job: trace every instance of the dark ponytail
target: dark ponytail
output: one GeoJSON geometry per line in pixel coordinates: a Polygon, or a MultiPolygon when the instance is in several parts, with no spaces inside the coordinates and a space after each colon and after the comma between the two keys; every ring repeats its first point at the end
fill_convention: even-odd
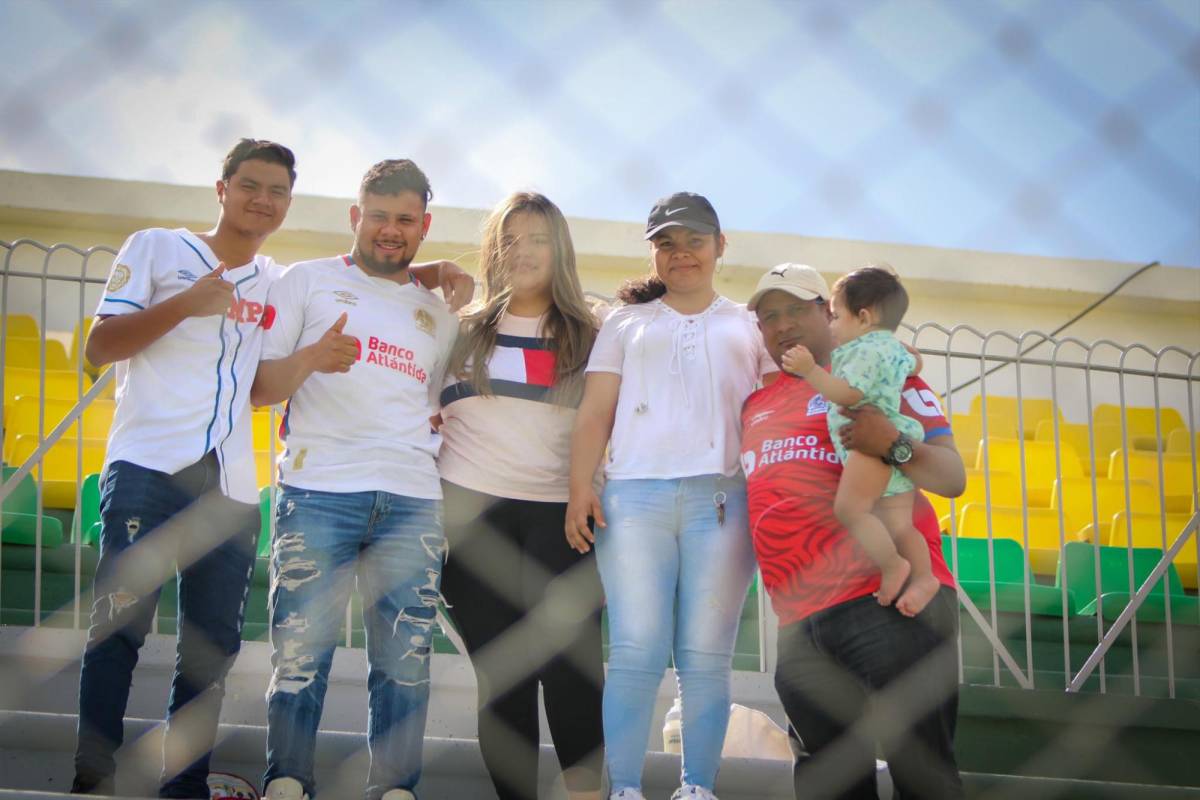
{"type": "Polygon", "coordinates": [[[652,301],[664,295],[667,291],[665,284],[657,275],[651,274],[627,280],[619,288],[616,295],[618,300],[628,305],[640,304],[652,301]]]}

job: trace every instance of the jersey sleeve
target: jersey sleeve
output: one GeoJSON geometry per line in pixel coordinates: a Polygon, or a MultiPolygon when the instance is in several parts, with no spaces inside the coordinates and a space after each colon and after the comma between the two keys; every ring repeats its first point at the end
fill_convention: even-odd
{"type": "Polygon", "coordinates": [[[272,324],[264,333],[261,359],[266,360],[285,358],[293,353],[304,329],[307,294],[307,283],[303,265],[294,265],[283,270],[272,283],[267,298],[267,304],[272,310],[272,324]]]}
{"type": "Polygon", "coordinates": [[[929,386],[919,377],[911,376],[905,383],[901,393],[900,404],[900,412],[920,423],[924,430],[924,438],[927,442],[932,438],[952,435],[951,426],[945,416],[939,399],[929,386]]]}
{"type": "Polygon", "coordinates": [[[609,315],[602,324],[595,340],[585,372],[601,372],[622,374],[624,355],[624,347],[621,335],[622,330],[621,321],[627,316],[617,311],[609,315]]]}
{"type": "Polygon", "coordinates": [[[758,357],[759,371],[760,378],[780,371],[780,369],[766,348],[761,336],[755,331],[756,352],[758,357]]]}
{"type": "Polygon", "coordinates": [[[832,366],[834,375],[843,379],[853,388],[866,396],[878,382],[878,377],[887,366],[885,356],[879,349],[865,346],[850,348],[839,354],[832,366]]]}
{"type": "Polygon", "coordinates": [[[439,316],[439,352],[433,373],[430,377],[427,385],[428,389],[430,408],[436,413],[441,407],[441,395],[446,383],[446,371],[451,353],[459,333],[459,321],[457,316],[445,308],[439,316]]]}
{"type": "Polygon", "coordinates": [[[132,313],[143,310],[151,304],[156,283],[155,270],[163,267],[156,263],[154,242],[155,234],[150,230],[143,230],[133,234],[125,241],[117,255],[96,312],[96,316],[112,316],[132,313]]]}

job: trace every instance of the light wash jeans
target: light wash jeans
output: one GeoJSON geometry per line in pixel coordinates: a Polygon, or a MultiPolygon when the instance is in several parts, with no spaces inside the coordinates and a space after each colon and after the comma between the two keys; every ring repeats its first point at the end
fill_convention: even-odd
{"type": "Polygon", "coordinates": [[[442,528],[441,501],[407,497],[379,491],[336,493],[304,490],[283,485],[279,496],[276,533],[272,548],[270,613],[273,674],[267,692],[268,716],[267,763],[264,784],[282,776],[297,779],[311,797],[316,795],[313,773],[314,747],[333,657],[352,584],[357,576],[367,637],[369,711],[367,736],[371,755],[366,800],[375,800],[393,788],[413,789],[420,777],[423,738],[429,698],[429,663],[445,545],[442,528]]]}
{"type": "Polygon", "coordinates": [[[749,531],[744,479],[711,475],[664,480],[612,480],[606,485],[602,501],[607,527],[596,532],[596,554],[607,601],[610,636],[610,652],[603,705],[607,765],[612,791],[640,787],[656,694],[669,657],[673,654],[682,701],[682,783],[713,789],[729,716],[732,655],[740,615],[755,563],[749,531]],[[716,501],[724,496],[724,521],[720,522],[716,501]]]}

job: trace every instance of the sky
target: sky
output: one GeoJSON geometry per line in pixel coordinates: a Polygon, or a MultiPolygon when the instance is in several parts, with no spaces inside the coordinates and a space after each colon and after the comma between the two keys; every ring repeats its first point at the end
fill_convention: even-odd
{"type": "Polygon", "coordinates": [[[297,193],[351,197],[365,168],[383,158],[410,157],[431,176],[436,204],[487,209],[518,188],[543,191],[570,216],[641,222],[656,198],[683,189],[710,197],[725,228],[1041,255],[1200,267],[1200,0],[821,0],[654,2],[633,0],[312,2],[191,0],[0,0],[0,168],[211,186],[224,154],[239,136],[276,139],[298,154],[297,193]]]}

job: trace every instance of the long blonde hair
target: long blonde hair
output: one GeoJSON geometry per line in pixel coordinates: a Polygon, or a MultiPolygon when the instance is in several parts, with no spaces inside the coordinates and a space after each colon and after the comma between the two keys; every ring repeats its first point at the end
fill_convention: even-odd
{"type": "Polygon", "coordinates": [[[506,223],[516,213],[540,214],[550,228],[553,253],[550,307],[547,312],[542,335],[553,341],[556,360],[555,384],[550,396],[554,403],[576,407],[582,396],[584,370],[597,332],[597,321],[583,293],[576,268],[576,257],[567,222],[560,209],[542,194],[530,192],[518,192],[509,196],[494,209],[484,223],[480,257],[480,278],[483,285],[483,296],[462,314],[460,333],[449,359],[448,373],[469,381],[479,396],[491,395],[487,365],[496,343],[498,324],[511,299],[512,292],[503,236],[506,223]]]}

